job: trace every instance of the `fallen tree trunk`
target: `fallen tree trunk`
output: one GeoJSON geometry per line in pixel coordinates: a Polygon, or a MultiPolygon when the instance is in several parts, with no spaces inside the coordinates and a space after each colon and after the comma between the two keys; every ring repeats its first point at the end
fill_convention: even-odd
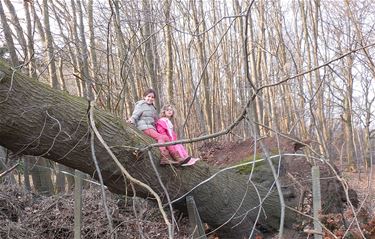
{"type": "MultiPolygon", "coordinates": [[[[88,102],[80,98],[72,96],[64,92],[54,90],[48,86],[14,71],[0,62],[0,144],[16,154],[40,156],[96,176],[95,166],[91,156],[89,140],[88,102]]],[[[249,234],[253,225],[257,218],[259,209],[261,211],[257,223],[265,228],[278,229],[280,217],[280,206],[276,195],[261,187],[255,188],[253,184],[249,182],[248,177],[229,171],[224,171],[193,190],[188,194],[194,196],[202,221],[207,223],[214,228],[221,226],[218,231],[223,238],[241,238],[249,234]],[[260,207],[259,197],[264,200],[260,207]]],[[[106,112],[95,109],[95,124],[100,133],[122,164],[132,176],[152,187],[166,203],[166,198],[148,157],[146,153],[136,153],[134,148],[147,145],[153,141],[134,127],[106,112]]],[[[209,178],[219,170],[208,166],[203,161],[192,167],[181,168],[157,167],[160,176],[167,189],[172,200],[183,196],[199,183],[209,178]]],[[[135,194],[140,197],[147,197],[151,195],[143,188],[135,186],[136,191],[134,192],[120,170],[96,138],[95,144],[96,154],[105,185],[113,192],[120,194],[135,194]]],[[[154,149],[152,153],[155,164],[159,166],[159,151],[154,149]]],[[[285,217],[285,225],[291,225],[291,217],[285,217]]],[[[176,205],[183,205],[183,199],[176,205]]]]}

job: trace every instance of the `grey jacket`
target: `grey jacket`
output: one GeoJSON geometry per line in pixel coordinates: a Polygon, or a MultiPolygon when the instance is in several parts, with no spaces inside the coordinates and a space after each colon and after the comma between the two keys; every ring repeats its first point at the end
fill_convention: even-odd
{"type": "Polygon", "coordinates": [[[155,124],[158,119],[158,115],[156,109],[154,105],[150,105],[145,102],[145,100],[140,100],[135,104],[135,108],[131,117],[134,121],[137,128],[142,131],[151,128],[155,129],[155,124]]]}

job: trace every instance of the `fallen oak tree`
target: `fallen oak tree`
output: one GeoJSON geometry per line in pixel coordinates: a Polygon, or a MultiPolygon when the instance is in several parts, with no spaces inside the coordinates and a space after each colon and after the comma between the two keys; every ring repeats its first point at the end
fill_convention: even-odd
{"type": "MultiPolygon", "coordinates": [[[[0,62],[0,144],[17,154],[41,156],[97,177],[94,163],[91,158],[88,113],[88,102],[81,98],[72,96],[64,92],[55,90],[12,69],[8,66],[0,62]]],[[[201,162],[193,167],[182,168],[162,167],[157,168],[160,176],[172,200],[179,198],[187,194],[194,196],[201,218],[213,228],[219,227],[218,232],[222,238],[241,238],[250,234],[255,222],[263,228],[278,230],[280,219],[280,206],[277,195],[266,188],[256,186],[249,180],[248,176],[241,175],[229,170],[218,173],[219,169],[201,162]],[[194,187],[211,176],[216,175],[198,187],[194,187]]],[[[103,139],[110,146],[113,153],[132,176],[148,185],[159,194],[163,201],[167,202],[164,191],[150,162],[147,153],[136,151],[154,142],[131,125],[106,112],[95,109],[94,114],[95,125],[103,139]]],[[[103,146],[96,138],[95,142],[96,156],[103,178],[104,184],[114,193],[130,195],[134,193],[130,184],[103,146]]],[[[150,192],[134,184],[136,195],[145,198],[150,196],[150,192]]],[[[291,226],[294,218],[287,214],[284,220],[286,226],[291,226]]],[[[157,149],[152,149],[153,158],[158,166],[159,154],[157,149]]],[[[180,200],[174,203],[178,206],[184,205],[184,200],[180,200]]]]}

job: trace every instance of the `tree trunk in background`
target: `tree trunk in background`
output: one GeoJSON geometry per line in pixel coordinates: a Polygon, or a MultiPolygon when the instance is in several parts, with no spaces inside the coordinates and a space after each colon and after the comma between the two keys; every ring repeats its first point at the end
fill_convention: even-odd
{"type": "MultiPolygon", "coordinates": [[[[293,116],[297,113],[292,100],[292,90],[289,84],[278,86],[279,90],[273,94],[273,98],[281,98],[282,104],[283,106],[275,116],[276,118],[276,122],[278,122],[278,126],[273,129],[280,130],[283,132],[288,132],[292,128],[291,125],[293,125],[296,117],[293,116]],[[283,115],[284,117],[280,118],[276,116],[283,115]]],[[[277,52],[277,56],[278,62],[276,63],[280,68],[282,77],[286,77],[291,76],[288,67],[287,49],[286,47],[283,34],[282,36],[283,22],[284,20],[281,14],[281,7],[279,3],[275,3],[274,14],[276,28],[275,31],[275,41],[280,43],[276,46],[275,45],[273,50],[277,52]]],[[[270,90],[275,90],[274,88],[270,90]]]]}
{"type": "Polygon", "coordinates": [[[93,16],[93,0],[88,0],[87,4],[88,24],[89,39],[90,43],[89,45],[90,65],[90,74],[93,79],[93,80],[97,81],[96,77],[99,72],[99,67],[100,67],[97,60],[96,47],[95,36],[93,16]]]}
{"type": "Polygon", "coordinates": [[[80,41],[78,31],[77,12],[75,0],[71,0],[72,14],[72,20],[69,22],[71,23],[70,28],[71,33],[73,41],[73,42],[77,43],[74,45],[73,52],[74,50],[73,57],[75,58],[74,61],[76,62],[74,71],[76,79],[78,95],[82,96],[87,95],[87,90],[86,85],[82,78],[80,78],[80,74],[82,74],[82,66],[81,57],[82,53],[80,47],[80,41]]]}
{"type": "MultiPolygon", "coordinates": [[[[305,99],[305,85],[303,80],[303,76],[298,77],[297,88],[298,96],[295,100],[296,109],[294,111],[296,115],[296,119],[299,122],[298,127],[299,134],[302,139],[307,139],[308,135],[305,118],[306,118],[305,112],[307,111],[305,99]]],[[[294,65],[291,65],[291,70],[294,67],[296,70],[296,72],[301,72],[303,69],[303,63],[304,61],[302,41],[301,38],[303,38],[303,32],[299,33],[298,31],[300,24],[297,18],[293,21],[293,28],[297,33],[294,40],[296,43],[296,49],[297,49],[296,53],[295,60],[293,60],[294,65]]],[[[298,7],[297,3],[293,7],[298,13],[298,7]]]]}
{"type": "Polygon", "coordinates": [[[366,112],[364,126],[365,124],[364,132],[365,130],[364,137],[364,157],[366,164],[366,169],[370,169],[371,166],[372,168],[372,164],[371,160],[372,158],[370,154],[372,154],[371,135],[370,124],[371,126],[371,110],[373,106],[375,101],[375,97],[374,96],[370,96],[370,91],[369,91],[372,79],[371,79],[364,83],[364,87],[366,90],[366,95],[365,93],[366,100],[365,105],[366,103],[366,112]]]}
{"type": "Polygon", "coordinates": [[[115,39],[117,43],[117,56],[116,60],[118,65],[118,68],[117,72],[119,72],[120,81],[122,84],[122,94],[120,94],[120,99],[116,102],[115,112],[117,112],[120,117],[128,116],[130,112],[129,108],[131,108],[130,104],[130,100],[125,100],[130,98],[130,83],[133,79],[132,74],[131,76],[130,68],[127,64],[126,60],[127,60],[126,54],[129,49],[126,44],[124,35],[121,28],[120,8],[118,0],[110,1],[110,5],[112,9],[114,15],[113,19],[113,23],[116,35],[115,39]]]}
{"type": "MultiPolygon", "coordinates": [[[[22,150],[23,154],[34,155],[41,155],[70,167],[80,170],[96,177],[94,162],[89,159],[91,154],[87,140],[88,123],[87,118],[87,101],[52,89],[45,85],[16,73],[11,81],[12,70],[1,63],[0,70],[6,75],[0,83],[0,112],[7,112],[0,119],[0,144],[15,152],[22,150]],[[23,112],[24,107],[30,107],[34,110],[23,112]],[[12,90],[8,91],[11,86],[12,90]]],[[[273,193],[269,194],[259,209],[257,192],[262,199],[268,192],[267,188],[260,187],[255,190],[254,185],[249,183],[247,176],[242,176],[232,171],[224,171],[188,194],[193,196],[197,204],[198,210],[203,221],[214,227],[222,226],[217,232],[224,238],[241,238],[249,235],[252,226],[259,210],[262,210],[257,224],[273,230],[278,228],[280,211],[277,196],[273,193]]],[[[139,145],[146,145],[152,141],[130,124],[125,123],[106,112],[95,110],[94,115],[95,124],[103,138],[108,144],[121,163],[132,176],[148,184],[160,195],[165,194],[145,154],[135,155],[132,147],[139,145]],[[114,147],[119,146],[131,146],[129,147],[114,147]]],[[[161,178],[172,199],[178,198],[193,187],[214,174],[218,171],[215,167],[208,167],[204,162],[200,162],[194,167],[183,168],[157,167],[161,178]]],[[[97,158],[105,184],[112,192],[131,195],[132,191],[128,179],[125,183],[122,173],[100,143],[96,140],[95,145],[97,158]]],[[[149,192],[136,185],[137,196],[144,197],[150,197],[149,192]]],[[[292,225],[293,218],[288,214],[285,220],[285,225],[292,225]]],[[[157,164],[159,157],[159,150],[152,150],[154,158],[157,164]]],[[[183,199],[177,205],[183,206],[183,199]]]]}
{"type": "Polygon", "coordinates": [[[61,85],[57,78],[56,69],[55,58],[54,53],[53,40],[50,28],[49,17],[49,13],[48,0],[43,0],[43,17],[44,23],[45,43],[46,52],[47,54],[46,61],[48,65],[49,77],[51,83],[53,88],[56,89],[61,89],[61,85]]]}
{"type": "MultiPolygon", "coordinates": [[[[232,41],[234,41],[233,27],[228,32],[223,40],[223,43],[221,47],[222,55],[217,61],[218,66],[221,72],[220,75],[220,80],[221,88],[217,90],[220,95],[221,99],[217,104],[220,105],[224,100],[226,110],[220,108],[221,116],[221,121],[217,122],[220,126],[219,130],[223,130],[231,120],[236,118],[236,105],[234,102],[236,93],[234,85],[237,78],[233,72],[233,65],[237,65],[237,59],[232,59],[231,56],[234,50],[229,47],[232,41]],[[223,77],[229,80],[222,80],[223,77]],[[222,61],[221,63],[220,58],[222,61]]],[[[230,134],[225,136],[224,140],[228,140],[229,141],[233,140],[234,134],[230,134]]],[[[225,10],[229,10],[230,2],[223,2],[225,10]]],[[[225,11],[224,11],[224,15],[229,14],[225,11]]],[[[235,22],[234,24],[232,26],[235,26],[235,22]]]]}
{"type": "MultiPolygon", "coordinates": [[[[250,33],[251,37],[249,38],[253,40],[250,41],[251,51],[250,52],[251,75],[252,81],[256,87],[266,84],[265,78],[262,74],[262,65],[264,48],[265,34],[264,36],[265,30],[264,21],[265,17],[264,14],[265,8],[264,4],[265,4],[263,0],[261,0],[257,9],[259,13],[257,28],[254,29],[253,24],[253,20],[250,14],[250,21],[249,25],[251,30],[250,33]]],[[[265,112],[263,101],[261,100],[264,96],[263,97],[263,92],[258,92],[258,97],[254,99],[256,119],[255,117],[254,121],[259,123],[264,124],[264,110],[265,112]]],[[[259,127],[256,123],[257,130],[262,137],[264,132],[263,127],[259,127]]]]}
{"type": "MultiPolygon", "coordinates": [[[[256,89],[258,78],[258,71],[255,60],[254,31],[252,18],[249,12],[245,19],[246,19],[244,26],[244,33],[243,59],[245,67],[246,85],[249,90],[245,91],[247,101],[252,95],[256,89]],[[249,45],[250,49],[247,48],[249,45]],[[250,63],[250,68],[248,67],[250,63]]],[[[246,122],[247,124],[245,130],[249,133],[246,135],[253,136],[260,135],[260,129],[257,123],[259,122],[257,110],[257,103],[256,97],[247,107],[247,118],[246,122]]]]}
{"type": "MultiPolygon", "coordinates": [[[[240,37],[239,38],[241,43],[235,45],[235,52],[239,52],[239,56],[235,58],[238,66],[239,76],[235,77],[235,83],[233,81],[234,89],[237,93],[230,104],[238,106],[234,114],[234,116],[239,109],[238,105],[243,105],[245,102],[244,97],[245,99],[245,92],[244,94],[245,87],[241,87],[244,85],[244,76],[246,76],[246,72],[244,59],[246,58],[245,55],[243,44],[245,42],[244,37],[244,23],[245,17],[241,17],[236,21],[235,30],[234,28],[236,38],[240,37]]],[[[234,4],[234,9],[237,14],[242,14],[243,10],[238,0],[233,0],[234,4]]],[[[244,128],[244,123],[241,123],[241,128],[239,132],[241,138],[246,137],[246,134],[244,128]]],[[[237,39],[233,41],[237,41],[237,39]]]]}
{"type": "Polygon", "coordinates": [[[147,68],[146,70],[148,71],[151,85],[147,86],[154,89],[156,93],[156,98],[155,105],[157,109],[160,109],[161,98],[159,92],[159,87],[158,80],[159,80],[157,68],[156,58],[155,54],[156,54],[154,43],[153,28],[152,24],[153,24],[151,16],[153,16],[152,11],[152,1],[148,0],[142,0],[143,16],[143,22],[144,26],[142,28],[143,38],[145,41],[144,49],[145,53],[145,59],[147,68]]]}
{"type": "MultiPolygon", "coordinates": [[[[316,117],[317,113],[317,108],[320,106],[315,106],[313,97],[316,93],[315,84],[316,81],[313,80],[313,72],[306,73],[307,82],[306,86],[307,90],[308,100],[311,119],[312,123],[310,125],[310,132],[315,132],[316,137],[319,144],[318,148],[320,154],[325,155],[324,142],[323,136],[321,130],[317,127],[319,127],[319,119],[316,117]]],[[[305,44],[304,48],[306,49],[307,56],[304,56],[306,63],[306,68],[310,70],[313,66],[312,57],[312,48],[310,40],[311,37],[309,33],[310,31],[308,24],[309,20],[307,14],[309,11],[309,5],[305,7],[305,3],[309,4],[310,2],[301,1],[300,12],[302,19],[303,36],[303,40],[305,44]]]]}
{"type": "Polygon", "coordinates": [[[6,4],[8,9],[11,16],[11,20],[13,25],[16,32],[18,42],[21,47],[23,54],[22,58],[25,59],[26,59],[27,53],[27,46],[23,31],[23,30],[17,16],[16,11],[13,5],[10,0],[4,0],[5,4],[6,4]]]}
{"type": "Polygon", "coordinates": [[[3,30],[6,42],[8,52],[9,52],[10,57],[10,61],[13,66],[17,66],[19,64],[17,55],[15,49],[14,42],[12,37],[12,33],[7,21],[2,4],[1,0],[0,3],[0,17],[3,30]]]}
{"type": "Polygon", "coordinates": [[[36,77],[35,61],[34,52],[33,30],[31,17],[30,12],[30,7],[29,7],[31,3],[24,1],[24,10],[26,19],[27,33],[27,53],[26,62],[28,62],[28,68],[29,76],[32,77],[36,77]]]}
{"type": "MultiPolygon", "coordinates": [[[[206,65],[208,59],[206,55],[204,34],[196,37],[198,42],[198,53],[200,74],[200,78],[201,84],[200,86],[203,97],[202,96],[203,102],[203,113],[205,117],[205,121],[207,126],[208,133],[212,133],[213,127],[212,129],[213,122],[212,124],[211,109],[211,105],[210,98],[211,94],[207,69],[206,65]]],[[[200,34],[206,30],[205,22],[203,16],[203,3],[199,1],[192,1],[192,6],[193,16],[195,24],[196,30],[195,34],[200,34]],[[200,19],[201,16],[202,22],[200,19]]]]}
{"type": "Polygon", "coordinates": [[[354,77],[352,73],[353,60],[350,55],[347,59],[347,67],[343,70],[345,75],[344,76],[346,80],[346,87],[345,85],[346,90],[344,93],[343,108],[342,119],[343,121],[344,137],[346,153],[347,165],[349,170],[355,170],[356,164],[354,160],[355,156],[354,142],[353,138],[354,134],[353,129],[352,109],[353,93],[353,83],[354,77]]]}
{"type": "Polygon", "coordinates": [[[94,93],[93,91],[94,81],[90,76],[89,71],[88,56],[89,58],[85,34],[82,6],[81,5],[81,1],[77,0],[77,5],[79,17],[79,22],[80,44],[81,53],[80,57],[81,65],[82,65],[81,78],[86,86],[87,91],[87,95],[83,95],[89,100],[94,100],[94,93]]]}
{"type": "MultiPolygon", "coordinates": [[[[167,93],[167,101],[170,103],[175,104],[176,99],[175,98],[173,83],[174,83],[173,74],[173,60],[172,41],[171,22],[170,15],[172,0],[165,0],[164,5],[164,10],[166,25],[164,32],[165,36],[166,54],[166,69],[167,93]]],[[[181,79],[177,79],[178,82],[181,79]]]]}
{"type": "MultiPolygon", "coordinates": [[[[265,9],[267,8],[265,1],[261,0],[258,8],[259,14],[259,21],[258,25],[259,31],[259,39],[258,54],[259,62],[256,63],[260,65],[259,68],[259,79],[262,85],[269,84],[270,82],[269,71],[270,65],[269,67],[270,62],[267,62],[267,53],[263,50],[267,48],[266,24],[266,13],[265,9]]],[[[270,115],[272,115],[272,106],[270,100],[258,100],[258,111],[260,115],[260,123],[261,123],[271,128],[272,123],[270,115]]],[[[262,136],[269,135],[269,130],[263,127],[260,127],[260,132],[262,136]]],[[[262,94],[263,98],[267,98],[267,90],[262,94]]]]}
{"type": "MultiPolygon", "coordinates": [[[[328,137],[327,122],[325,114],[324,93],[324,87],[321,87],[321,84],[324,84],[323,80],[320,75],[320,71],[316,70],[313,75],[315,79],[313,84],[315,85],[315,90],[317,95],[316,100],[317,107],[316,108],[316,114],[317,128],[320,132],[320,144],[321,150],[327,158],[331,158],[330,157],[328,146],[328,137]]],[[[311,8],[311,14],[310,12],[311,18],[313,31],[312,38],[313,42],[312,46],[313,56],[313,67],[319,66],[318,58],[319,54],[319,47],[318,38],[319,24],[320,0],[314,0],[314,4],[311,8]]]]}
{"type": "Polygon", "coordinates": [[[35,8],[34,3],[33,4],[29,4],[29,6],[30,6],[33,19],[33,21],[37,30],[38,30],[39,34],[40,37],[42,42],[44,43],[46,42],[45,35],[42,24],[41,23],[40,19],[36,12],[35,8]]]}

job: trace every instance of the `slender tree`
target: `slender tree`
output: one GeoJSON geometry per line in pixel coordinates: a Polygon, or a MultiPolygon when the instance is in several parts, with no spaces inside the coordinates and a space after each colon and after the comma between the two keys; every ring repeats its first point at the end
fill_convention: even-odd
{"type": "Polygon", "coordinates": [[[12,65],[16,66],[19,64],[18,59],[17,53],[16,52],[11,30],[8,24],[8,23],[3,7],[2,2],[0,2],[0,16],[1,22],[3,29],[4,34],[6,41],[7,47],[6,45],[7,50],[9,53],[10,57],[10,61],[12,65]]]}

